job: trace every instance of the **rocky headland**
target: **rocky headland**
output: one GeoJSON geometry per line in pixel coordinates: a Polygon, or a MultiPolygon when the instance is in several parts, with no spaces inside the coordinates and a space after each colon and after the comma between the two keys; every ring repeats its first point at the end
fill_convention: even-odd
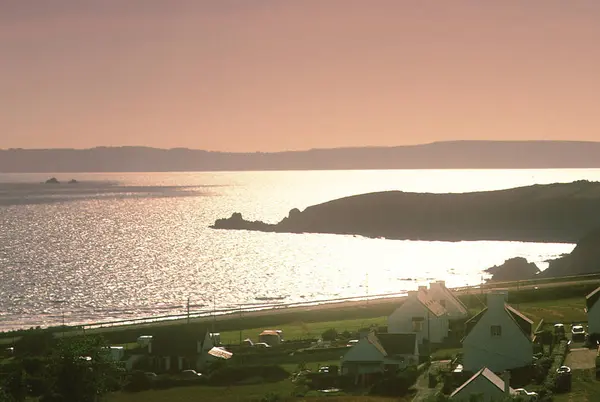
{"type": "Polygon", "coordinates": [[[493,275],[489,282],[496,282],[515,281],[535,278],[540,272],[540,270],[535,263],[531,263],[522,257],[516,257],[505,261],[503,264],[489,268],[483,271],[493,275]]]}
{"type": "Polygon", "coordinates": [[[274,224],[257,221],[246,221],[240,213],[234,213],[230,218],[218,219],[211,227],[217,229],[251,230],[269,232],[349,234],[394,239],[440,241],[504,240],[517,241],[575,243],[600,226],[600,182],[578,181],[578,182],[528,186],[504,190],[445,194],[392,191],[351,196],[308,207],[303,211],[292,209],[287,217],[274,224]]]}

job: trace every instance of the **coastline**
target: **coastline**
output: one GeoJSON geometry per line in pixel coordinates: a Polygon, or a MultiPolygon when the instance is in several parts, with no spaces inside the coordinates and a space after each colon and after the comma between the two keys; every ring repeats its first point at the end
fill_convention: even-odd
{"type": "MultiPolygon", "coordinates": [[[[240,309],[220,310],[214,315],[210,312],[205,312],[202,316],[190,317],[189,323],[197,325],[204,324],[237,328],[241,325],[252,329],[252,319],[260,319],[275,324],[305,319],[309,322],[334,320],[338,317],[346,315],[352,315],[358,318],[365,316],[381,316],[388,315],[404,300],[406,292],[387,295],[375,295],[353,300],[344,299],[288,304],[275,305],[258,310],[242,309],[240,315],[240,309]]],[[[450,289],[458,295],[484,294],[495,289],[520,290],[536,290],[542,288],[557,288],[577,284],[600,284],[600,273],[554,278],[543,278],[520,281],[489,283],[482,285],[454,288],[450,289]]],[[[132,331],[136,332],[161,327],[177,326],[188,323],[188,319],[178,314],[178,318],[157,320],[158,317],[145,317],[146,322],[138,322],[126,324],[121,322],[113,324],[99,322],[76,326],[69,326],[61,331],[60,327],[53,327],[57,336],[74,336],[86,334],[107,334],[132,331]]],[[[0,335],[0,344],[6,344],[12,342],[19,335],[3,331],[0,335]]]]}

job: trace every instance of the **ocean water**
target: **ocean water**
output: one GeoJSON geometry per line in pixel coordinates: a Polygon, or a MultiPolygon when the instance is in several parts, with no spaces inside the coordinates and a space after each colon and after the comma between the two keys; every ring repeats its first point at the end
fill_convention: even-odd
{"type": "Polygon", "coordinates": [[[217,219],[239,211],[248,219],[277,222],[293,208],[302,208],[340,197],[375,191],[394,190],[443,193],[501,189],[537,183],[570,182],[576,180],[600,180],[600,169],[568,170],[420,170],[180,173],[80,174],[0,174],[0,330],[62,323],[79,323],[183,313],[188,297],[194,310],[233,307],[270,297],[286,303],[401,292],[412,289],[432,279],[444,279],[449,286],[475,285],[481,282],[483,269],[520,255],[544,268],[547,260],[571,251],[575,245],[513,242],[436,242],[371,239],[354,236],[311,234],[285,234],[212,230],[207,227],[217,219]],[[55,185],[40,184],[53,175],[66,184],[55,185]],[[72,178],[80,182],[74,185],[65,183],[72,178]]]}

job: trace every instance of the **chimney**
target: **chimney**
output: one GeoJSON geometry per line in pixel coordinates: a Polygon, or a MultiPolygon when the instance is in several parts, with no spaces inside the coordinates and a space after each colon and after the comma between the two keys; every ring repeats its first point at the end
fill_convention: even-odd
{"type": "Polygon", "coordinates": [[[445,282],[446,281],[440,280],[435,283],[439,286],[439,287],[444,288],[446,287],[445,282]]]}
{"type": "Polygon", "coordinates": [[[491,310],[495,310],[504,309],[507,298],[507,291],[503,290],[499,291],[493,291],[487,294],[487,307],[491,310]]]}
{"type": "Polygon", "coordinates": [[[418,291],[427,291],[427,286],[423,285],[419,286],[418,287],[418,291]]]}
{"type": "Polygon", "coordinates": [[[407,293],[408,297],[413,298],[417,296],[418,291],[408,291],[407,293]]]}
{"type": "Polygon", "coordinates": [[[504,392],[507,397],[510,393],[510,381],[511,375],[509,371],[505,371],[502,376],[502,378],[504,382],[504,392]]]}

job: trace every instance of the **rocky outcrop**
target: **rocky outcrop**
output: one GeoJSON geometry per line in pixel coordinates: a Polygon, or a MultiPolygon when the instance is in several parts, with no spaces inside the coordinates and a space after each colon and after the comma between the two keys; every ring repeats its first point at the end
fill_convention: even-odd
{"type": "Polygon", "coordinates": [[[45,181],[46,184],[60,184],[60,182],[54,177],[51,178],[45,181]]]}
{"type": "Polygon", "coordinates": [[[577,244],[574,250],[569,254],[558,259],[551,261],[548,268],[539,275],[542,277],[556,277],[585,274],[600,273],[600,229],[596,229],[581,239],[577,244]]]}
{"type": "Polygon", "coordinates": [[[486,269],[485,272],[492,274],[491,282],[508,281],[514,281],[530,279],[534,278],[540,271],[540,270],[535,263],[529,263],[526,258],[516,257],[505,261],[503,264],[486,269]]]}
{"type": "Polygon", "coordinates": [[[572,183],[538,185],[495,191],[443,194],[394,191],[364,194],[339,199],[309,207],[303,211],[294,208],[286,218],[275,224],[245,221],[238,213],[229,218],[217,220],[212,227],[219,229],[239,229],[275,232],[349,234],[396,239],[442,241],[481,240],[501,240],[575,243],[587,233],[600,225],[600,182],[577,181],[572,183]]]}

